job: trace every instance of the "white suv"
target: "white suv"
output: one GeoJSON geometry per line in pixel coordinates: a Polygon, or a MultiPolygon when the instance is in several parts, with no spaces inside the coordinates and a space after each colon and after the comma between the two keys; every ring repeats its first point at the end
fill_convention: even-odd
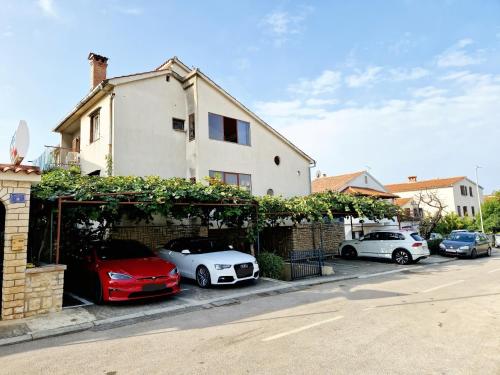
{"type": "Polygon", "coordinates": [[[341,243],[339,250],[341,257],[351,259],[358,257],[371,257],[391,259],[397,263],[403,265],[418,261],[427,257],[430,255],[427,242],[420,237],[418,233],[400,230],[394,230],[392,231],[378,231],[372,232],[357,240],[346,240],[341,243]]]}

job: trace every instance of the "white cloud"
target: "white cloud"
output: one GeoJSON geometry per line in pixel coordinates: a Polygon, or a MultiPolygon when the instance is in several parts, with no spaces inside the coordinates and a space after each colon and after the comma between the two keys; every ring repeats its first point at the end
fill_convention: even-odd
{"type": "Polygon", "coordinates": [[[483,60],[480,55],[480,51],[474,51],[471,55],[465,48],[473,44],[473,40],[469,38],[465,38],[460,40],[452,46],[447,49],[442,53],[436,57],[436,62],[437,66],[442,67],[461,67],[465,66],[478,64],[482,62],[483,60]]]}
{"type": "MultiPolygon", "coordinates": [[[[458,175],[473,173],[475,164],[487,164],[491,173],[490,180],[485,180],[486,189],[491,190],[498,180],[494,173],[500,162],[500,154],[490,152],[497,147],[497,138],[490,136],[498,133],[500,93],[500,76],[486,75],[481,80],[459,85],[452,90],[436,86],[425,86],[414,91],[414,96],[403,100],[399,98],[367,104],[352,103],[348,106],[330,108],[326,106],[313,107],[307,102],[315,97],[285,102],[259,103],[258,110],[265,120],[318,161],[319,168],[338,173],[361,168],[367,164],[373,167],[377,178],[388,183],[403,180],[409,172],[428,177],[458,175]],[[460,150],[467,149],[469,157],[464,159],[450,154],[450,150],[460,150]]],[[[448,85],[448,81],[436,81],[441,83],[448,85]]]]}
{"type": "Polygon", "coordinates": [[[321,73],[320,77],[310,80],[304,78],[299,80],[299,82],[291,85],[288,88],[289,91],[296,94],[307,95],[318,95],[326,93],[332,93],[340,86],[341,82],[341,73],[337,71],[326,70],[321,73]]]}
{"type": "Polygon", "coordinates": [[[50,17],[57,18],[58,16],[57,12],[54,5],[54,1],[52,0],[38,0],[37,3],[38,7],[42,10],[45,15],[50,17]]]}
{"type": "Polygon", "coordinates": [[[372,66],[366,69],[366,70],[362,72],[358,70],[356,74],[350,75],[346,77],[346,82],[349,87],[358,87],[369,86],[379,79],[379,74],[382,70],[382,67],[372,66]]]}
{"type": "Polygon", "coordinates": [[[433,86],[425,86],[427,87],[423,87],[413,90],[413,93],[412,93],[414,97],[421,97],[426,98],[430,97],[441,96],[447,93],[449,91],[441,88],[437,88],[433,86]]]}
{"type": "Polygon", "coordinates": [[[312,98],[305,101],[306,105],[315,107],[316,106],[326,106],[335,105],[339,103],[340,102],[336,99],[324,99],[312,98]]]}
{"type": "Polygon", "coordinates": [[[397,81],[416,80],[424,77],[429,75],[429,71],[423,68],[419,67],[414,67],[416,68],[406,69],[398,68],[389,70],[390,79],[397,81]]]}
{"type": "Polygon", "coordinates": [[[262,20],[261,24],[267,32],[268,34],[272,36],[274,43],[278,47],[282,45],[289,39],[291,35],[302,33],[304,27],[303,23],[309,14],[313,11],[313,7],[303,7],[296,13],[292,13],[285,11],[274,11],[266,15],[262,20]]]}

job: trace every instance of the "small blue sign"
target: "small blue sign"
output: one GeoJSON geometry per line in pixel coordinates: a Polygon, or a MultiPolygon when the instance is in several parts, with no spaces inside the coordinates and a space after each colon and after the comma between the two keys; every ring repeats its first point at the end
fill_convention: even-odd
{"type": "Polygon", "coordinates": [[[10,203],[25,203],[25,194],[23,193],[11,193],[10,196],[10,203]]]}

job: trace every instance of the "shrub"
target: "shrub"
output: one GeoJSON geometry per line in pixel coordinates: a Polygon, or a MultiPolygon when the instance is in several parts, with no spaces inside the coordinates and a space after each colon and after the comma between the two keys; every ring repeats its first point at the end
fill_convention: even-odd
{"type": "Polygon", "coordinates": [[[436,254],[439,253],[440,249],[439,247],[440,243],[444,240],[440,239],[436,239],[432,240],[427,240],[428,245],[430,253],[432,254],[436,254]]]}
{"type": "Polygon", "coordinates": [[[271,278],[275,279],[279,279],[282,277],[282,273],[284,268],[284,263],[283,259],[279,256],[272,253],[266,252],[262,252],[257,258],[260,270],[262,276],[271,278]]]}

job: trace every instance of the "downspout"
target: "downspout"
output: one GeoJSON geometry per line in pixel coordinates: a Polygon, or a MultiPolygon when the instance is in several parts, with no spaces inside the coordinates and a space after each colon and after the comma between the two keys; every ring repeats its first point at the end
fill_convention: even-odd
{"type": "Polygon", "coordinates": [[[309,182],[309,191],[308,195],[310,195],[312,193],[312,189],[311,184],[312,184],[311,175],[311,169],[316,167],[316,165],[317,165],[315,160],[311,161],[308,168],[309,182]]]}
{"type": "Polygon", "coordinates": [[[109,138],[108,151],[108,155],[111,159],[110,164],[111,162],[110,174],[108,175],[114,175],[114,152],[113,148],[114,124],[114,100],[115,94],[113,91],[110,95],[109,109],[110,117],[109,138]]]}

